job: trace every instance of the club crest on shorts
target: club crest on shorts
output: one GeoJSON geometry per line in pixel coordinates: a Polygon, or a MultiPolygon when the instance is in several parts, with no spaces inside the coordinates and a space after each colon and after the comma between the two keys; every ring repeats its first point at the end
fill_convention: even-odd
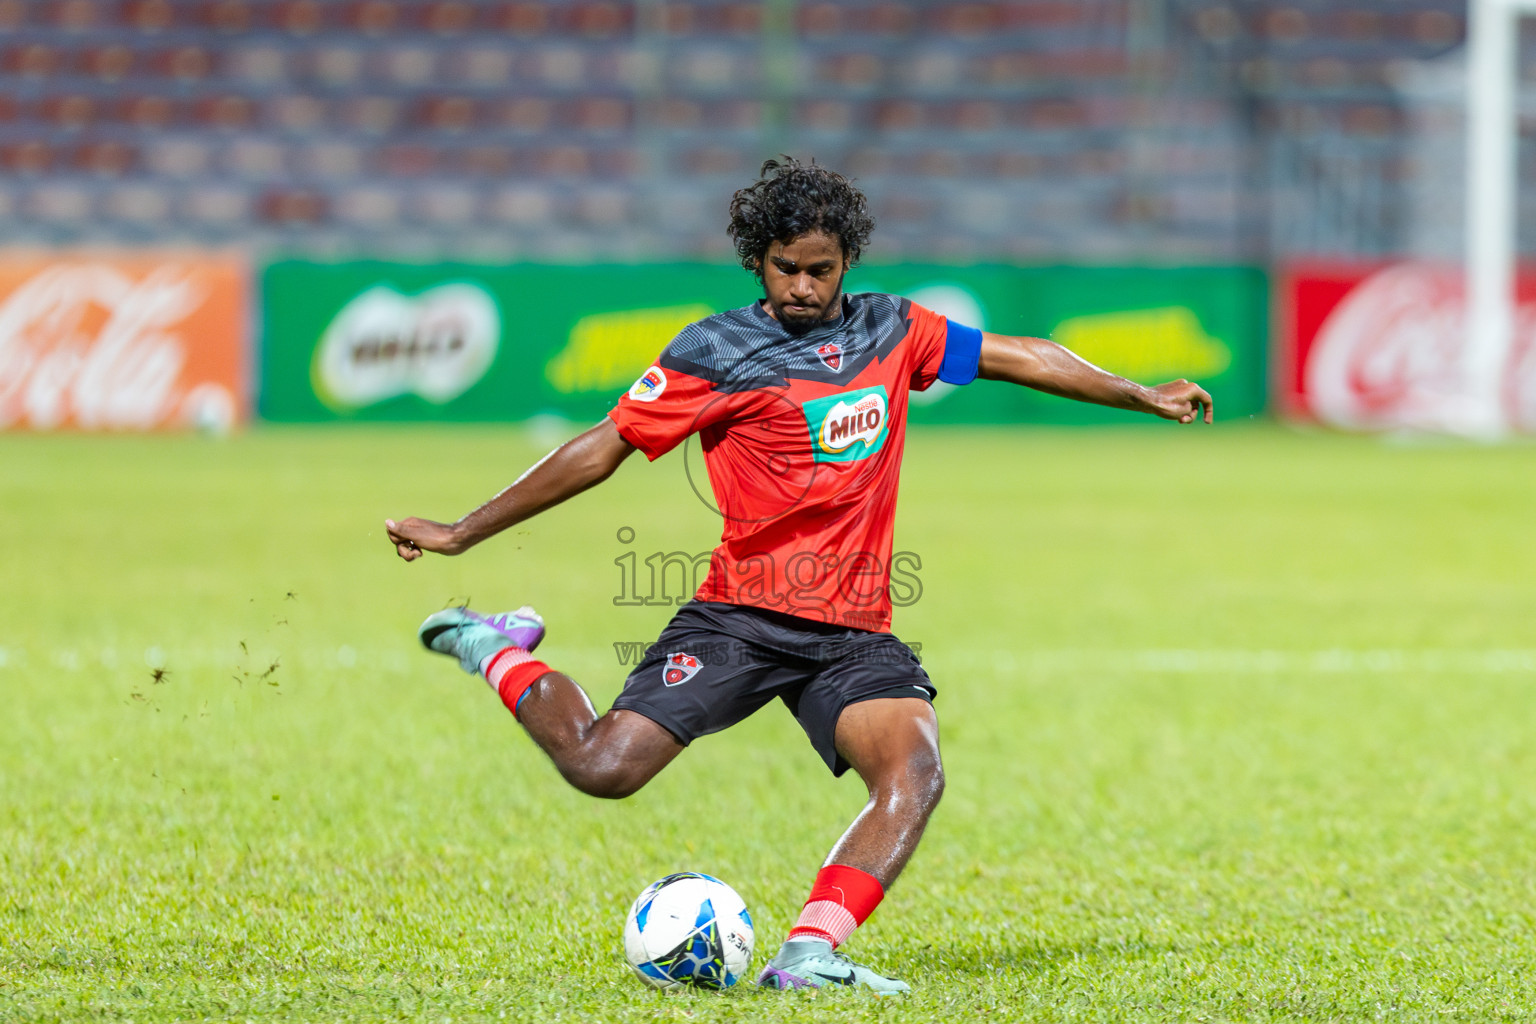
{"type": "Polygon", "coordinates": [[[842,356],[842,349],[836,342],[829,342],[816,349],[816,355],[831,370],[836,371],[840,368],[842,356]]]}
{"type": "Polygon", "coordinates": [[[663,680],[665,685],[669,687],[683,684],[693,677],[700,670],[701,666],[699,659],[694,656],[684,653],[675,653],[668,655],[663,666],[663,680]]]}

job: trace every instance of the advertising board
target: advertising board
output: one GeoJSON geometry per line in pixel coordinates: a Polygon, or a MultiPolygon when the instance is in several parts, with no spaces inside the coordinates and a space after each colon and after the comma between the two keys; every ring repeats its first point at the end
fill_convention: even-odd
{"type": "Polygon", "coordinates": [[[241,259],[216,253],[114,253],[0,254],[0,429],[151,430],[185,428],[224,430],[244,420],[247,412],[247,267],[241,259]]]}
{"type": "MultiPolygon", "coordinates": [[[[579,420],[601,417],[683,326],[715,312],[748,304],[761,294],[759,285],[737,266],[708,264],[619,266],[321,263],[275,263],[264,271],[261,416],[274,420],[520,420],[548,412],[579,420]]],[[[1212,388],[1223,418],[1252,415],[1263,407],[1268,287],[1263,273],[1253,268],[1119,268],[877,265],[850,272],[849,291],[895,291],[963,323],[996,332],[1053,337],[1092,361],[1150,384],[1185,376],[1212,388]]],[[[1084,406],[1016,387],[980,382],[961,389],[942,384],[913,398],[914,423],[1110,422],[1137,418],[1131,413],[1084,406]]]]}
{"type": "MultiPolygon", "coordinates": [[[[1477,404],[1485,401],[1465,379],[1464,358],[1467,310],[1463,271],[1455,266],[1407,262],[1392,264],[1301,263],[1286,267],[1277,278],[1278,329],[1274,380],[1278,408],[1287,416],[1347,429],[1374,430],[1409,429],[1462,432],[1485,420],[1477,404]]],[[[1514,342],[1504,373],[1502,397],[1508,422],[1518,431],[1536,431],[1536,274],[1524,273],[1518,281],[1514,342]]]]}

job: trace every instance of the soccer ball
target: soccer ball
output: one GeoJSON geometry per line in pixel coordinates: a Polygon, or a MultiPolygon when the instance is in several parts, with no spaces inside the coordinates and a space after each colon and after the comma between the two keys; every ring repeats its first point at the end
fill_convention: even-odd
{"type": "Polygon", "coordinates": [[[661,990],[686,985],[720,990],[734,984],[750,966],[754,937],[752,921],[741,897],[730,886],[707,874],[683,872],[666,876],[646,887],[630,907],[624,932],[626,958],[643,981],[661,990]]]}

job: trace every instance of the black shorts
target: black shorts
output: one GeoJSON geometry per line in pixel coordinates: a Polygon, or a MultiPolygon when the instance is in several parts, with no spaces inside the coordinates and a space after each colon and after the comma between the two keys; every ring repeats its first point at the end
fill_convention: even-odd
{"type": "Polygon", "coordinates": [[[849,766],[835,751],[835,728],[842,711],[851,704],[882,697],[914,697],[931,701],[937,692],[913,652],[893,635],[814,621],[764,609],[713,602],[691,602],[680,609],[631,674],[612,708],[637,712],[664,727],[682,744],[737,724],[777,696],[784,702],[835,775],[842,775],[849,766]]]}

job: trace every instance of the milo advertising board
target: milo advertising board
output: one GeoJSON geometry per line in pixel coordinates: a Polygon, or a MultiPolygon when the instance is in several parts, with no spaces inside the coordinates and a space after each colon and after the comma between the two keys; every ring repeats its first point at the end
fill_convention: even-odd
{"type": "MultiPolygon", "coordinates": [[[[547,412],[581,420],[602,416],[684,325],[718,311],[745,305],[761,293],[754,279],[735,266],[696,264],[620,266],[316,263],[275,263],[264,271],[261,415],[270,420],[519,420],[547,412]]],[[[1258,270],[963,267],[902,266],[863,267],[849,274],[848,290],[894,291],[966,324],[997,332],[1051,337],[1100,365],[1147,383],[1188,376],[1210,386],[1223,419],[1259,411],[1264,395],[1265,282],[1258,270]]],[[[1108,422],[1132,414],[1081,406],[1019,388],[982,381],[961,389],[939,384],[913,401],[914,422],[1108,422]]]]}
{"type": "MultiPolygon", "coordinates": [[[[1148,385],[1182,377],[1200,382],[1212,393],[1219,420],[1255,415],[1264,409],[1267,323],[1267,288],[1265,272],[1256,268],[963,267],[895,266],[864,269],[856,288],[897,293],[960,322],[995,333],[1050,338],[1101,367],[1148,385]]],[[[960,389],[940,382],[926,392],[912,394],[912,422],[977,422],[1104,423],[1140,421],[1142,415],[1074,402],[1027,389],[979,380],[960,389]]]]}

